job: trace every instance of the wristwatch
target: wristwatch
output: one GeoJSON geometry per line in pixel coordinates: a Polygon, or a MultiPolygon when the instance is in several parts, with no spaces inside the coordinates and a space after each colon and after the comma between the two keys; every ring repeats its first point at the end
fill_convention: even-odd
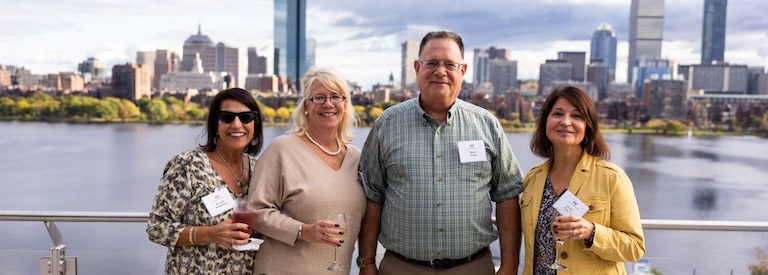
{"type": "Polygon", "coordinates": [[[375,264],[375,258],[363,258],[362,256],[358,256],[356,259],[356,263],[358,267],[358,268],[362,268],[367,265],[370,265],[375,264]]]}

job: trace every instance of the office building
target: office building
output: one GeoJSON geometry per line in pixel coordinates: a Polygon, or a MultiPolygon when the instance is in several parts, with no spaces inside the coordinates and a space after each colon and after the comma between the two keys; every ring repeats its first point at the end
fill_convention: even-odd
{"type": "Polygon", "coordinates": [[[727,0],[704,0],[702,27],[701,63],[705,65],[713,63],[713,61],[724,61],[725,42],[726,20],[727,0]]]}
{"type": "Polygon", "coordinates": [[[185,42],[183,46],[181,71],[193,71],[195,59],[198,52],[200,57],[204,71],[217,71],[217,48],[213,41],[207,36],[202,34],[200,25],[198,27],[198,33],[195,35],[191,35],[185,42]]]}
{"type": "Polygon", "coordinates": [[[627,79],[631,84],[634,67],[637,66],[640,59],[657,59],[661,57],[664,19],[664,0],[631,0],[629,39],[629,47],[627,75],[627,79]]]}
{"type": "Polygon", "coordinates": [[[493,46],[489,48],[478,48],[474,49],[473,66],[474,64],[473,77],[473,82],[476,86],[486,82],[490,81],[489,60],[511,60],[511,50],[504,48],[497,48],[493,46]]]}
{"type": "Polygon", "coordinates": [[[274,66],[273,73],[278,76],[286,79],[291,90],[298,90],[298,83],[308,69],[306,59],[306,0],[274,0],[274,58],[273,62],[274,66]]]}
{"type": "Polygon", "coordinates": [[[105,77],[105,72],[106,68],[104,64],[96,58],[91,57],[78,64],[78,70],[87,80],[94,79],[100,79],[105,77]]]}
{"type": "Polygon", "coordinates": [[[137,51],[136,64],[141,66],[146,69],[149,75],[150,79],[154,79],[154,73],[157,51],[137,51]]]}
{"type": "Polygon", "coordinates": [[[687,81],[687,86],[688,90],[704,90],[705,94],[746,94],[748,89],[749,70],[746,65],[731,65],[727,63],[717,63],[713,64],[685,65],[678,68],[687,81]]]}
{"type": "Polygon", "coordinates": [[[641,59],[637,65],[633,69],[632,83],[636,99],[643,98],[643,87],[646,80],[655,79],[675,79],[677,76],[677,66],[675,62],[667,59],[641,59]]]}
{"type": "Polygon", "coordinates": [[[250,47],[247,49],[248,65],[247,74],[250,75],[263,74],[267,74],[267,58],[264,56],[260,56],[256,48],[254,47],[250,47]]]}
{"type": "Polygon", "coordinates": [[[572,75],[570,80],[578,82],[583,82],[585,74],[585,68],[586,62],[585,64],[586,52],[558,52],[558,59],[563,60],[571,64],[572,64],[572,75]]]}
{"type": "Polygon", "coordinates": [[[414,67],[414,61],[418,60],[418,55],[420,43],[419,41],[407,41],[402,44],[401,53],[401,89],[403,90],[414,91],[418,90],[418,85],[416,77],[416,73],[414,67]]]}
{"type": "Polygon", "coordinates": [[[493,94],[496,96],[503,96],[508,92],[517,89],[517,61],[498,59],[491,59],[488,64],[489,80],[493,87],[493,94]]]}
{"type": "Polygon", "coordinates": [[[179,71],[179,67],[181,63],[178,55],[174,51],[159,49],[156,51],[154,67],[154,75],[151,81],[153,89],[159,89],[159,83],[162,76],[167,73],[171,72],[175,72],[179,71]]]}
{"type": "Polygon", "coordinates": [[[598,26],[596,31],[593,34],[590,47],[590,63],[594,60],[600,60],[602,64],[607,65],[611,70],[609,82],[615,81],[616,62],[617,54],[617,38],[615,33],[610,24],[603,22],[598,26]]]}
{"type": "Polygon", "coordinates": [[[651,79],[645,83],[643,101],[645,106],[647,106],[648,116],[651,119],[672,119],[683,120],[688,118],[687,105],[687,92],[684,81],[679,80],[661,79],[651,79]]]}
{"type": "Polygon", "coordinates": [[[306,40],[306,63],[305,68],[308,70],[314,66],[315,65],[316,57],[316,50],[317,42],[314,38],[310,38],[306,40]]]}
{"type": "Polygon", "coordinates": [[[761,66],[762,67],[748,67],[748,77],[747,90],[747,94],[760,94],[760,79],[765,77],[766,73],[765,68],[761,66]]]}
{"type": "Polygon", "coordinates": [[[594,61],[589,64],[587,70],[587,76],[586,80],[591,83],[595,84],[598,90],[598,99],[600,100],[604,99],[607,95],[607,88],[611,81],[611,74],[612,70],[609,65],[604,63],[600,61],[594,61]]]}
{"type": "Polygon", "coordinates": [[[134,101],[144,97],[151,98],[151,79],[149,76],[148,72],[143,66],[126,63],[127,64],[113,66],[112,71],[112,78],[111,82],[113,94],[109,95],[134,101]]]}
{"type": "Polygon", "coordinates": [[[231,82],[229,88],[234,87],[239,87],[242,82],[239,78],[239,49],[234,47],[230,47],[220,41],[216,46],[216,53],[217,51],[216,60],[216,68],[215,72],[223,72],[230,76],[231,82]]]}
{"type": "Polygon", "coordinates": [[[545,63],[540,65],[539,85],[538,90],[538,94],[542,96],[548,96],[555,87],[555,81],[568,81],[572,79],[572,64],[564,60],[546,60],[545,63]]]}

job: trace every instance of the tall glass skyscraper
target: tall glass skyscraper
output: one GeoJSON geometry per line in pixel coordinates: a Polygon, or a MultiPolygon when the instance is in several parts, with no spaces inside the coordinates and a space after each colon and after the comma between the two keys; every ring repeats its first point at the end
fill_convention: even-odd
{"type": "Polygon", "coordinates": [[[616,69],[617,47],[617,40],[616,35],[610,24],[606,22],[602,22],[597,28],[592,37],[590,51],[590,61],[598,59],[608,66],[613,73],[609,73],[612,77],[614,74],[616,69]]]}
{"type": "Polygon", "coordinates": [[[701,60],[701,64],[710,64],[714,61],[724,61],[725,41],[726,18],[727,0],[705,0],[703,9],[702,38],[701,60]]]}
{"type": "Polygon", "coordinates": [[[274,0],[274,7],[274,74],[287,79],[297,90],[300,86],[298,82],[308,69],[306,58],[306,0],[274,0]]]}
{"type": "Polygon", "coordinates": [[[657,59],[661,57],[661,51],[663,35],[664,15],[664,0],[632,0],[631,5],[630,18],[629,49],[627,75],[627,81],[633,84],[633,68],[638,65],[639,60],[644,59],[657,59]]]}

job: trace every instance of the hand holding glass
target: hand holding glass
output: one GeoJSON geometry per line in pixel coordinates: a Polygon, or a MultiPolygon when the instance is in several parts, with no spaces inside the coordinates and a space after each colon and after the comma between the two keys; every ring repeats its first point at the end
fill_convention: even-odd
{"type": "Polygon", "coordinates": [[[238,200],[234,209],[232,218],[234,223],[242,223],[248,225],[248,228],[242,231],[250,236],[251,235],[251,231],[253,227],[253,223],[255,218],[255,212],[253,209],[249,208],[246,200],[238,200]]]}
{"type": "MultiPolygon", "coordinates": [[[[341,212],[332,212],[327,215],[327,220],[332,221],[339,225],[338,229],[342,232],[347,232],[347,225],[345,213],[341,212]]],[[[334,246],[334,262],[326,270],[333,271],[344,271],[343,267],[338,263],[337,254],[337,247],[339,246],[334,246]]],[[[342,240],[344,235],[339,234],[327,234],[331,237],[337,240],[342,240]]]]}
{"type": "Polygon", "coordinates": [[[557,270],[567,270],[566,266],[562,264],[560,260],[560,256],[563,244],[563,241],[557,238],[556,229],[554,228],[554,224],[557,220],[557,217],[561,215],[558,210],[554,207],[550,207],[549,211],[552,218],[550,225],[550,230],[551,230],[556,241],[556,257],[553,263],[549,265],[549,268],[557,270]]]}

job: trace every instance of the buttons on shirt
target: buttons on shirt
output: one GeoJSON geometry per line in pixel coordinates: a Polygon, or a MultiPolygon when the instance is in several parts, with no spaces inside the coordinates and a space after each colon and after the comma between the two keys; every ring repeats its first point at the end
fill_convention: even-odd
{"type": "Polygon", "coordinates": [[[444,205],[440,202],[439,202],[435,205],[439,208],[443,206],[444,205]]]}
{"type": "Polygon", "coordinates": [[[439,182],[439,183],[443,181],[443,178],[442,177],[438,177],[437,182],[439,182]]]}
{"type": "Polygon", "coordinates": [[[441,153],[437,153],[436,156],[437,158],[441,158],[442,156],[442,154],[441,153]]]}

